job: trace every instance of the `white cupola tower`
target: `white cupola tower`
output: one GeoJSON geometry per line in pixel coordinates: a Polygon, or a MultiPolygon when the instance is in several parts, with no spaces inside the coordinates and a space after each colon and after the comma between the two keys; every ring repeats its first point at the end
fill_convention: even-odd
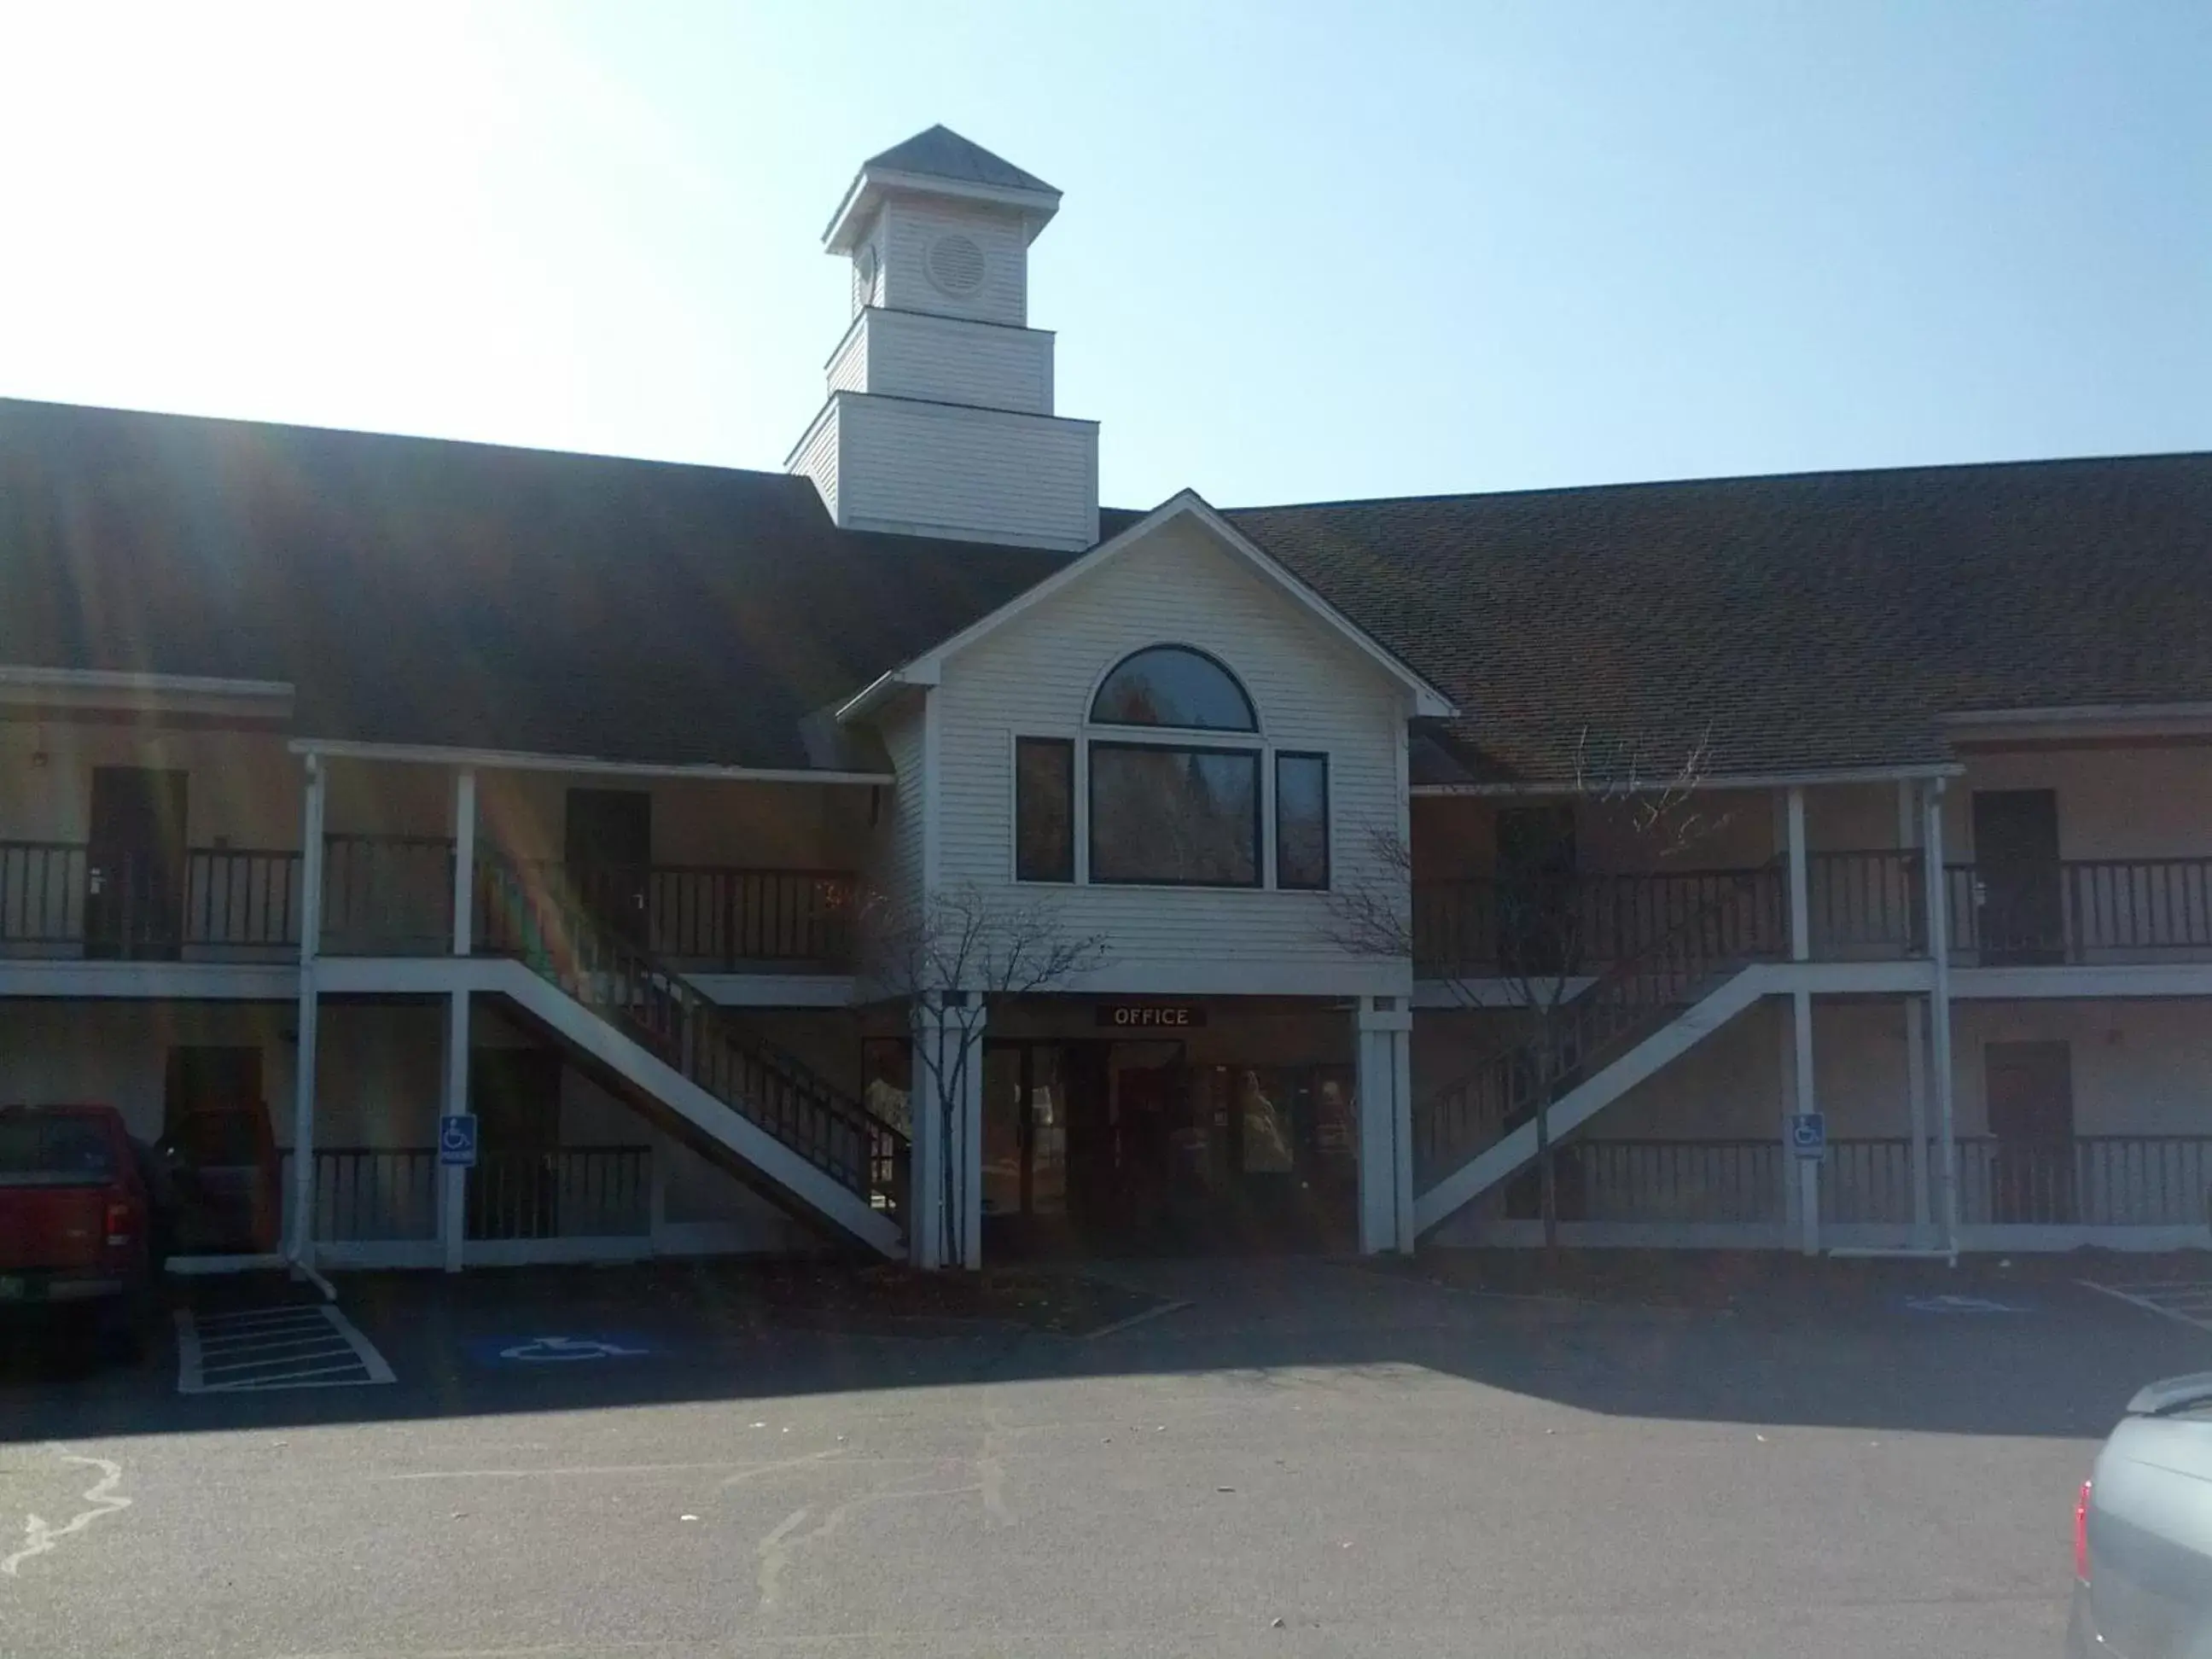
{"type": "Polygon", "coordinates": [[[1054,335],[1028,326],[1027,247],[1058,210],[1059,191],[939,125],[866,161],[823,236],[827,251],[849,259],[853,319],[827,365],[828,399],[787,460],[787,469],[810,477],[840,527],[1079,551],[1097,541],[1097,422],[1054,416],[1054,335]]]}

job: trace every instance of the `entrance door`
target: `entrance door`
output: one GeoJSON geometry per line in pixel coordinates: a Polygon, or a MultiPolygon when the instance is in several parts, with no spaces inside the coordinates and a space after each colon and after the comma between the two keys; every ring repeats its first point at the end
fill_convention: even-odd
{"type": "Polygon", "coordinates": [[[548,1048],[474,1048],[470,1057],[470,1101],[478,1121],[478,1164],[467,1173],[466,1237],[477,1239],[547,1238],[559,1236],[556,1153],[559,1144],[560,1054],[548,1048]]]}
{"type": "Polygon", "coordinates": [[[564,863],[586,906],[628,937],[641,941],[647,936],[649,872],[651,862],[651,795],[646,792],[571,788],[567,796],[564,863]]]}
{"type": "Polygon", "coordinates": [[[2031,963],[2062,962],[2065,946],[2056,793],[2049,790],[1975,792],[1972,800],[1976,868],[1979,888],[1979,933],[1982,960],[1988,963],[2031,963]]]}
{"type": "Polygon", "coordinates": [[[186,773],[134,768],[97,768],[93,771],[85,914],[86,953],[89,957],[173,960],[180,954],[185,874],[186,773]]]}
{"type": "Polygon", "coordinates": [[[1000,1244],[1042,1243],[1061,1230],[1069,1206],[1068,1174],[1069,1106],[1062,1046],[1056,1043],[989,1042],[984,1050],[982,1139],[982,1197],[985,1224],[1000,1244]]]}
{"type": "Polygon", "coordinates": [[[1060,1062],[1066,1118],[1062,1176],[1071,1227],[1079,1237],[1095,1237],[1109,1231],[1114,1224],[1118,1187],[1112,1107],[1111,1045],[1105,1042],[1076,1042],[1061,1048],[1060,1062]]]}
{"type": "Polygon", "coordinates": [[[1496,896],[1499,963],[1510,971],[1553,973],[1573,970],[1577,944],[1571,925],[1577,860],[1573,811],[1570,805],[1500,810],[1496,817],[1496,896]]]}
{"type": "Polygon", "coordinates": [[[1999,1223],[2066,1224],[2075,1217],[2074,1115],[2069,1042],[2058,1041],[1988,1044],[1984,1049],[1986,1104],[1989,1130],[1996,1139],[1991,1170],[1991,1219],[1999,1223]]]}

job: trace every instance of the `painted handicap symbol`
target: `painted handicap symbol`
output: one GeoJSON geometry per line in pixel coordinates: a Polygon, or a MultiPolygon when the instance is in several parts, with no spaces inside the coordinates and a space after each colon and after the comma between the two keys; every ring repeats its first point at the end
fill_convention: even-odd
{"type": "Polygon", "coordinates": [[[1927,1297],[1908,1298],[1905,1304],[1909,1310],[1917,1312],[1943,1315],[1997,1315],[2028,1312],[2027,1308],[1974,1296],[1954,1294],[1939,1294],[1927,1297]]]}
{"type": "Polygon", "coordinates": [[[525,1363],[556,1363],[642,1356],[651,1352],[647,1348],[627,1346],[615,1341],[556,1336],[540,1336],[523,1343],[499,1349],[500,1358],[525,1363]]]}

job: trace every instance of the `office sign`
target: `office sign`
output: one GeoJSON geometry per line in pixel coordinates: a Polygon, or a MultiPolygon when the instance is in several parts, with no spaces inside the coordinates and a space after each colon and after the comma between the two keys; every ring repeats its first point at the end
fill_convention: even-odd
{"type": "Polygon", "coordinates": [[[1095,1020],[1099,1027],[1130,1030],[1175,1030],[1201,1027],[1206,1024],[1205,1006],[1194,1004],[1115,1003],[1097,1006],[1095,1020]]]}

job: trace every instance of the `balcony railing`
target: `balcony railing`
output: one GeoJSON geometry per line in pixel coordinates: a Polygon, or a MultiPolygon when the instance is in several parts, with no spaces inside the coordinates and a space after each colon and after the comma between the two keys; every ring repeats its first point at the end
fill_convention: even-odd
{"type": "MultiPolygon", "coordinates": [[[[1958,1140],[1960,1218],[1962,1226],[2203,1226],[2212,1221],[2212,1136],[2104,1135],[2039,1143],[1981,1136],[1958,1140]]],[[[1593,1222],[1776,1224],[1785,1219],[1784,1183],[1792,1164],[1777,1136],[1754,1139],[1573,1139],[1558,1150],[1561,1218],[1593,1222]]],[[[1819,1179],[1823,1224],[1910,1224],[1915,1219],[1915,1188],[1909,1137],[1832,1139],[1819,1179]]],[[[1526,1180],[1507,1191],[1508,1217],[1535,1214],[1526,1180]]],[[[1930,1211],[1940,1208],[1940,1145],[1931,1140],[1928,1151],[1930,1211]]]]}
{"type": "MultiPolygon", "coordinates": [[[[170,959],[183,956],[279,960],[296,953],[300,934],[301,858],[296,851],[196,847],[176,860],[131,855],[95,863],[83,843],[0,841],[0,950],[27,954],[170,959]]],[[[639,928],[641,943],[688,972],[841,969],[852,959],[858,880],[848,872],[690,866],[575,871],[556,863],[530,866],[531,877],[563,901],[582,902],[616,925],[639,928]]],[[[452,937],[452,843],[444,838],[334,834],[326,839],[320,949],[331,955],[429,956],[447,954],[452,937]]],[[[499,951],[513,946],[479,896],[476,936],[480,949],[499,951]]]]}
{"type": "Polygon", "coordinates": [[[1981,965],[2122,963],[2212,957],[2212,858],[2073,860],[2012,866],[1954,866],[1946,871],[1949,929],[1956,957],[1981,965]]]}
{"type": "Polygon", "coordinates": [[[1787,885],[1778,869],[1765,867],[1565,877],[1551,882],[1504,884],[1485,878],[1414,884],[1413,943],[1417,970],[1425,975],[1553,970],[1593,974],[1642,956],[1695,921],[1699,955],[1735,960],[1787,953],[1787,885]]]}
{"type": "Polygon", "coordinates": [[[650,1149],[640,1146],[588,1146],[483,1154],[469,1178],[465,1211],[466,1237],[474,1239],[538,1239],[643,1236],[650,1230],[650,1149]]]}
{"type": "MultiPolygon", "coordinates": [[[[465,1179],[465,1237],[500,1240],[642,1237],[650,1231],[651,1150],[642,1146],[566,1146],[529,1152],[486,1151],[465,1179]]],[[[434,1147],[333,1146],[316,1149],[316,1237],[323,1243],[425,1243],[438,1237],[441,1183],[439,1158],[434,1147]]],[[[285,1201],[289,1205],[291,1154],[283,1154],[285,1201]]]]}
{"type": "MultiPolygon", "coordinates": [[[[314,1214],[316,1239],[327,1243],[429,1241],[438,1231],[439,1164],[434,1147],[393,1147],[330,1146],[316,1148],[314,1214]]],[[[292,1200],[292,1153],[283,1153],[283,1189],[288,1212],[292,1200]]]]}
{"type": "MultiPolygon", "coordinates": [[[[1523,884],[1509,892],[1486,879],[1416,883],[1413,892],[1416,970],[1425,975],[1499,975],[1518,963],[1569,958],[1571,971],[1596,974],[1646,945],[1730,882],[1753,881],[1741,899],[1711,912],[1714,954],[1739,958],[1790,955],[1787,873],[1777,867],[1752,872],[1674,872],[1577,876],[1533,891],[1523,884]]],[[[1952,959],[1958,965],[2096,964],[2212,959],[2212,858],[2075,860],[2004,868],[1954,864],[1945,870],[1946,910],[1952,959]]],[[[1811,853],[1807,861],[1810,957],[1815,960],[1887,960],[1923,956],[1927,951],[1926,898],[1920,855],[1910,850],[1811,853]]]]}

